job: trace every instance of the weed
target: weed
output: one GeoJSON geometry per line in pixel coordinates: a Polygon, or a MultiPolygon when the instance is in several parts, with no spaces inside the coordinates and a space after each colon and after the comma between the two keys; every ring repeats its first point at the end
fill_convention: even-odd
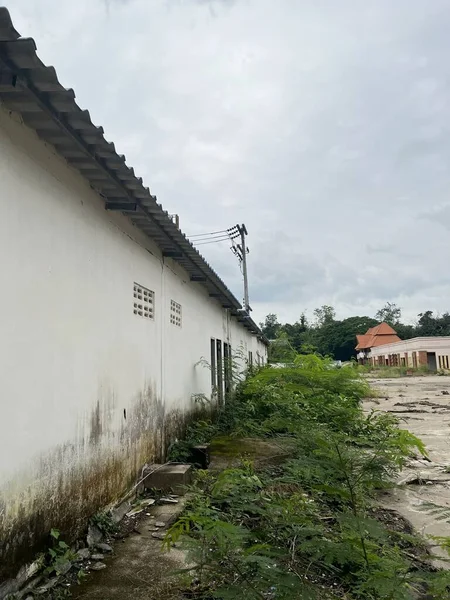
{"type": "Polygon", "coordinates": [[[91,524],[95,525],[105,536],[111,536],[117,533],[118,529],[117,525],[113,520],[110,512],[99,512],[90,519],[91,524]]]}
{"type": "Polygon", "coordinates": [[[402,366],[398,366],[358,365],[357,368],[360,373],[379,378],[396,378],[410,376],[422,376],[435,374],[435,372],[430,370],[426,365],[418,366],[420,367],[402,366]]]}
{"type": "MultiPolygon", "coordinates": [[[[229,408],[224,406],[219,407],[212,401],[217,399],[217,390],[213,390],[213,398],[209,399],[203,394],[192,394],[192,400],[199,406],[202,417],[189,425],[182,440],[176,441],[169,449],[168,460],[175,462],[181,462],[190,460],[193,446],[209,442],[218,433],[228,428],[227,423],[230,413],[229,408]]],[[[249,365],[243,345],[236,350],[228,357],[223,357],[223,370],[226,374],[229,387],[227,394],[227,403],[232,401],[235,391],[245,380],[246,375],[259,372],[258,367],[249,365]]],[[[211,364],[202,356],[196,365],[211,370],[211,364]]]]}
{"type": "Polygon", "coordinates": [[[169,448],[168,455],[168,460],[175,462],[183,462],[188,460],[191,456],[193,446],[200,444],[206,443],[220,431],[217,423],[210,420],[200,419],[188,425],[183,439],[176,442],[169,448]]]}
{"type": "Polygon", "coordinates": [[[346,598],[350,600],[410,600],[425,592],[429,598],[449,598],[450,574],[428,568],[426,558],[414,557],[404,549],[414,543],[413,536],[394,531],[386,524],[373,517],[377,493],[392,486],[392,479],[413,452],[426,453],[420,440],[405,430],[400,430],[393,415],[373,413],[365,415],[360,406],[362,398],[371,394],[367,383],[352,366],[334,369],[330,361],[314,355],[294,357],[291,365],[283,368],[269,367],[259,370],[237,386],[236,392],[211,428],[203,426],[205,435],[219,432],[228,436],[274,438],[281,444],[288,439],[291,457],[281,465],[257,469],[248,461],[217,474],[198,472],[186,513],[168,530],[167,546],[180,539],[186,544],[195,577],[208,597],[266,599],[346,598]]]}
{"type": "Polygon", "coordinates": [[[440,369],[437,371],[437,375],[440,376],[449,376],[450,374],[449,370],[440,369]]]}
{"type": "Polygon", "coordinates": [[[418,506],[419,510],[427,513],[434,516],[436,521],[445,521],[450,523],[450,506],[444,506],[440,505],[430,502],[425,502],[418,506]]]}
{"type": "Polygon", "coordinates": [[[47,596],[47,600],[63,600],[71,597],[72,595],[70,588],[66,587],[57,587],[51,591],[47,596]]]}
{"type": "Polygon", "coordinates": [[[72,563],[75,559],[76,555],[64,541],[60,539],[60,531],[57,529],[51,529],[50,534],[52,545],[49,547],[45,556],[45,562],[46,566],[44,572],[48,575],[58,575],[65,574],[71,567],[72,563]]]}

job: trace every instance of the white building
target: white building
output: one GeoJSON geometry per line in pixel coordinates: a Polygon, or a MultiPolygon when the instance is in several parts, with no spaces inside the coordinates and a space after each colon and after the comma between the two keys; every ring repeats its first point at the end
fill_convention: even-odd
{"type": "Polygon", "coordinates": [[[450,337],[446,336],[440,336],[438,337],[419,337],[386,344],[371,348],[368,356],[369,362],[375,366],[400,366],[417,368],[418,367],[425,367],[432,371],[441,370],[449,370],[450,366],[450,337]]]}
{"type": "Polygon", "coordinates": [[[5,9],[0,8],[0,247],[2,276],[0,376],[1,402],[0,435],[0,579],[9,574],[14,563],[28,557],[53,526],[59,528],[69,536],[78,534],[89,516],[118,497],[135,479],[144,464],[162,459],[168,444],[182,431],[198,393],[211,397],[214,385],[223,399],[228,376],[223,358],[240,349],[248,361],[266,363],[266,344],[259,329],[220,279],[189,242],[125,162],[90,119],[89,113],[76,106],[73,92],[60,86],[53,68],[44,66],[36,55],[34,40],[19,38],[5,9]],[[214,365],[212,372],[199,362],[202,357],[214,365]]]}

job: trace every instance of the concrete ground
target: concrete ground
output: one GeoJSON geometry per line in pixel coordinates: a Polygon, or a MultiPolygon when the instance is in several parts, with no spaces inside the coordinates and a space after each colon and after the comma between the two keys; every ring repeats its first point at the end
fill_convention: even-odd
{"type": "MultiPolygon", "coordinates": [[[[426,504],[431,503],[449,508],[450,521],[450,377],[440,376],[426,376],[385,379],[371,379],[369,383],[379,391],[381,397],[365,401],[365,410],[379,410],[394,414],[399,420],[400,427],[407,429],[420,438],[426,444],[429,461],[418,458],[410,461],[400,476],[398,482],[402,485],[388,494],[384,501],[385,506],[396,510],[413,524],[416,530],[425,536],[450,536],[450,524],[445,520],[439,520],[439,514],[431,514],[430,510],[424,510],[426,504]]],[[[447,553],[431,541],[432,549],[436,556],[449,558],[447,553]]],[[[439,565],[450,569],[450,564],[444,564],[439,560],[439,565]]]]}
{"type": "MultiPolygon", "coordinates": [[[[394,413],[400,422],[400,426],[408,429],[422,439],[428,448],[430,462],[418,459],[411,460],[398,480],[402,485],[385,496],[383,503],[386,508],[394,509],[412,523],[416,530],[425,535],[450,536],[450,524],[420,509],[424,503],[431,502],[450,507],[450,377],[429,376],[417,378],[371,379],[371,385],[379,390],[381,397],[365,401],[365,411],[378,410],[394,413]]],[[[155,521],[162,521],[169,525],[182,510],[183,501],[181,497],[179,504],[155,506],[147,511],[151,514],[140,521],[135,532],[125,539],[114,544],[114,554],[105,560],[107,566],[104,570],[91,573],[81,586],[72,588],[74,600],[182,600],[183,578],[177,571],[187,568],[187,557],[182,550],[175,548],[168,553],[162,551],[162,542],[152,536],[155,521]]],[[[237,440],[219,437],[212,445],[212,469],[221,469],[231,465],[240,457],[246,456],[254,460],[273,462],[285,458],[290,445],[264,442],[260,440],[237,440]]],[[[437,557],[445,557],[444,552],[436,546],[433,550],[437,557]]],[[[449,568],[447,564],[437,559],[436,564],[449,568]]]]}
{"type": "Polygon", "coordinates": [[[141,520],[132,534],[123,540],[115,542],[113,555],[105,559],[106,569],[90,573],[82,584],[71,588],[73,598],[87,600],[175,600],[179,600],[184,597],[181,592],[182,578],[178,571],[187,567],[186,553],[174,547],[170,552],[162,551],[162,542],[152,536],[155,522],[164,522],[167,526],[159,530],[164,532],[180,513],[185,503],[181,497],[178,504],[159,505],[149,509],[150,515],[141,520]]]}
{"type": "MultiPolygon", "coordinates": [[[[188,559],[185,552],[178,548],[172,548],[170,552],[162,551],[162,542],[152,536],[155,522],[164,522],[167,526],[159,530],[164,532],[182,510],[187,497],[179,497],[178,504],[158,505],[148,508],[149,515],[140,520],[134,532],[122,541],[114,542],[114,554],[110,557],[105,559],[106,569],[89,573],[86,580],[80,585],[71,588],[74,600],[180,600],[187,597],[182,593],[186,586],[186,577],[179,572],[188,567],[188,559]]],[[[243,456],[262,464],[274,463],[285,458],[288,452],[289,441],[269,442],[257,439],[237,439],[226,437],[216,438],[211,446],[211,470],[221,470],[238,463],[243,456]]]]}

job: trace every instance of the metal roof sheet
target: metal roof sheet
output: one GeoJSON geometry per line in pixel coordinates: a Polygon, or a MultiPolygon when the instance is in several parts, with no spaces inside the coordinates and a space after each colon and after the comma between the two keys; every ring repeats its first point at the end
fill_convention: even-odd
{"type": "Polygon", "coordinates": [[[188,272],[192,281],[196,281],[205,286],[209,293],[242,322],[245,327],[262,338],[262,332],[250,316],[242,313],[242,306],[213,269],[176,225],[142,181],[126,163],[125,156],[118,154],[113,143],[105,140],[103,127],[94,126],[88,110],[83,110],[76,104],[74,91],[63,87],[59,82],[54,68],[43,63],[36,54],[36,44],[32,38],[22,38],[15,29],[7,9],[0,6],[0,100],[9,108],[21,114],[25,123],[37,132],[38,136],[53,146],[90,184],[105,200],[105,207],[109,210],[119,210],[128,216],[134,224],[158,244],[165,256],[172,258],[188,272]]]}

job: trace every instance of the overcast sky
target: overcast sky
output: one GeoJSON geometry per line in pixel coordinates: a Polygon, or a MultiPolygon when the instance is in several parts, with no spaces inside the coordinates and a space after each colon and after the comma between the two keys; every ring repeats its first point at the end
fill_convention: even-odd
{"type": "MultiPolygon", "coordinates": [[[[167,210],[180,215],[182,230],[188,234],[207,232],[244,222],[248,228],[250,291],[254,319],[261,320],[267,312],[276,312],[281,320],[296,320],[302,311],[327,303],[335,306],[339,317],[372,314],[387,301],[397,302],[410,320],[422,310],[450,311],[450,0],[126,0],[6,0],[18,32],[35,39],[41,60],[55,66],[62,85],[74,88],[79,106],[89,109],[95,124],[104,126],[107,139],[112,140],[167,210]]],[[[200,250],[240,300],[243,293],[237,261],[226,245],[203,245],[200,250]]]]}

